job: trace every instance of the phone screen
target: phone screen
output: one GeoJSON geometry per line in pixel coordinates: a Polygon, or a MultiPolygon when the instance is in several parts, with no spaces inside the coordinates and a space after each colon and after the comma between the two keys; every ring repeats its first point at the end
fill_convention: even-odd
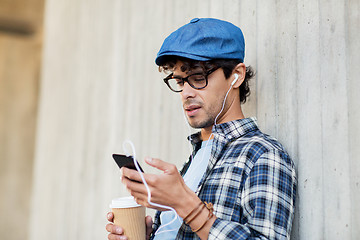
{"type": "MultiPolygon", "coordinates": [[[[124,167],[126,167],[132,169],[137,170],[135,166],[134,161],[132,156],[128,156],[120,154],[114,154],[112,155],[119,168],[124,167]]],[[[137,162],[138,165],[141,171],[144,172],[139,163],[137,162]]]]}

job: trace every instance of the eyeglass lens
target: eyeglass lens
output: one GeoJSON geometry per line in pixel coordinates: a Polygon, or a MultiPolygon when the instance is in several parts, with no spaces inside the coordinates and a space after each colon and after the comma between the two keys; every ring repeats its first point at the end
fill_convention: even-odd
{"type": "Polygon", "coordinates": [[[168,84],[170,88],[174,91],[179,91],[183,90],[184,84],[186,82],[188,82],[190,86],[196,89],[200,89],[206,87],[207,81],[206,82],[206,77],[204,74],[200,73],[196,74],[193,74],[185,78],[175,78],[177,77],[169,78],[168,80],[168,84]]]}

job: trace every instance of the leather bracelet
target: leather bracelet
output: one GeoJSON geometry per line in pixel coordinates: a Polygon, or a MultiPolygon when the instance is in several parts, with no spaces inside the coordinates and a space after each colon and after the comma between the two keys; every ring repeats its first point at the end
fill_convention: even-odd
{"type": "Polygon", "coordinates": [[[182,219],[186,222],[188,221],[186,219],[190,216],[200,207],[202,207],[200,206],[204,204],[201,202],[198,204],[199,205],[195,207],[187,216],[182,219]]]}
{"type": "Polygon", "coordinates": [[[213,211],[213,205],[214,204],[210,203],[205,202],[206,207],[209,211],[209,213],[208,217],[201,226],[194,230],[192,228],[191,230],[195,233],[201,230],[210,219],[214,216],[213,211]]]}
{"type": "Polygon", "coordinates": [[[202,203],[201,206],[194,216],[190,219],[186,221],[186,224],[190,225],[190,224],[202,211],[205,207],[204,203],[203,205],[202,203]]]}

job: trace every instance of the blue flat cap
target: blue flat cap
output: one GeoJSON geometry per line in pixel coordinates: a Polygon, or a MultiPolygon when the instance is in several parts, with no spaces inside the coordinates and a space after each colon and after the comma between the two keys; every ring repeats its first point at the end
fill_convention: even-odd
{"type": "Polygon", "coordinates": [[[178,56],[200,61],[206,61],[216,59],[236,59],[242,62],[244,61],[245,42],[241,29],[229,22],[212,18],[195,18],[169,35],[164,41],[159,51],[155,60],[157,65],[162,65],[167,56],[178,56]]]}

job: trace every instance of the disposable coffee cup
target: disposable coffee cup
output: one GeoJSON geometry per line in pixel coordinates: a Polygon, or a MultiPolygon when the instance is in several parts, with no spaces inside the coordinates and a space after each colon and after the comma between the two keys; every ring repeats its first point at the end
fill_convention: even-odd
{"type": "Polygon", "coordinates": [[[136,203],[133,197],[123,197],[121,198],[113,199],[111,205],[110,203],[110,207],[114,215],[114,224],[123,228],[124,229],[124,233],[128,238],[130,240],[145,240],[146,229],[145,220],[145,207],[142,206],[136,203]]]}

